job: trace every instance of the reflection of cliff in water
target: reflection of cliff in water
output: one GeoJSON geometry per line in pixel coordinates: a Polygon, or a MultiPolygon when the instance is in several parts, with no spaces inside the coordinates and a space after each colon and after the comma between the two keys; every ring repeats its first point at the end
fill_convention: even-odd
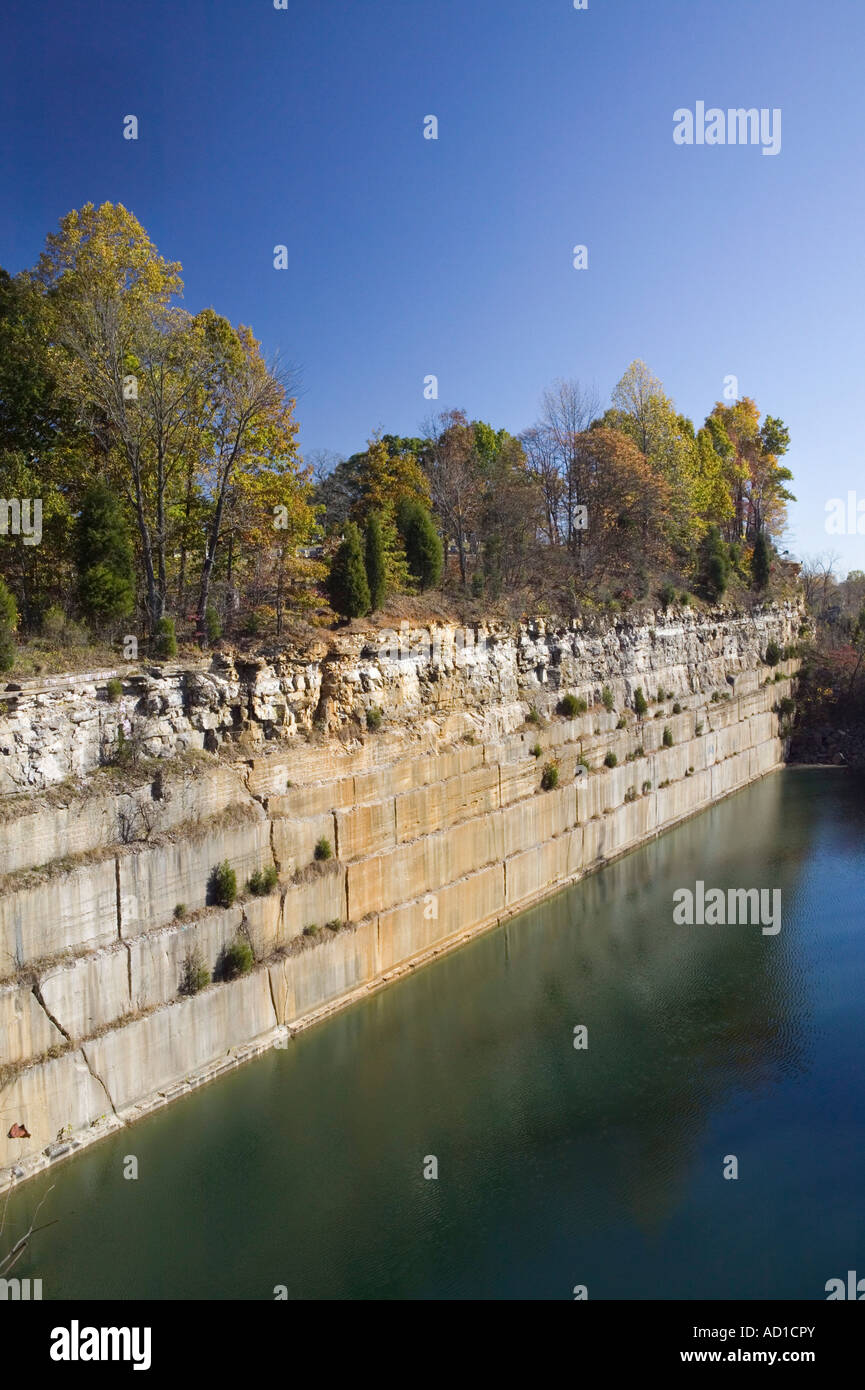
{"type": "Polygon", "coordinates": [[[625,1202],[642,1224],[654,1225],[670,1212],[711,1114],[736,1090],[756,1090],[802,1067],[802,1036],[808,1020],[807,981],[799,968],[791,912],[813,822],[809,816],[787,816],[788,781],[774,776],[621,860],[505,927],[500,935],[510,971],[520,974],[524,988],[508,993],[509,1014],[496,1029],[492,1012],[476,1013],[490,1025],[490,1085],[495,1086],[501,1048],[507,1048],[510,1079],[522,1071],[526,1111],[521,1118],[541,1151],[574,1148],[574,1182],[589,1156],[592,1175],[613,1203],[625,1202]],[[694,887],[697,878],[714,887],[781,887],[782,925],[778,936],[763,936],[759,925],[681,927],[671,921],[675,888],[694,887]],[[576,1052],[568,1036],[577,1023],[588,1026],[588,1050],[576,1052]],[[542,1035],[540,1059],[532,1035],[542,1035]]]}

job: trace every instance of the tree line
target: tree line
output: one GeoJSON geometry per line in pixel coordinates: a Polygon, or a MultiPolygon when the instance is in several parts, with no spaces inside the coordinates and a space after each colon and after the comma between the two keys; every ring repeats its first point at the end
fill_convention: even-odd
{"type": "Polygon", "coordinates": [[[162,257],[137,219],[120,204],[87,205],[64,216],[33,268],[13,276],[0,269],[0,511],[0,660],[8,670],[16,636],[75,629],[112,638],[132,627],[171,651],[176,621],[184,634],[206,644],[222,634],[279,635],[292,615],[363,617],[398,594],[442,593],[486,604],[543,602],[561,612],[588,603],[645,597],[658,582],[668,597],[681,589],[719,598],[731,582],[762,590],[769,584],[789,499],[788,430],[749,399],[716,403],[700,428],[682,415],[643,362],[631,363],[606,406],[576,381],[559,381],[544,394],[538,419],[517,436],[452,408],[424,422],[418,437],[376,434],[359,453],[315,467],[301,458],[297,441],[297,369],[266,358],[249,325],[234,325],[210,307],[194,315],[181,306],[181,266],[162,257]],[[41,543],[28,545],[8,534],[11,499],[40,499],[41,543]]]}

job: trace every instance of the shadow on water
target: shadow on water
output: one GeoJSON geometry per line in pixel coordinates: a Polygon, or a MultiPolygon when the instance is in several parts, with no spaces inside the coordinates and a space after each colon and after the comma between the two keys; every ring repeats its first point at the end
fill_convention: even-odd
{"type": "Polygon", "coordinates": [[[43,1278],[44,1297],[271,1298],[279,1285],[293,1298],[570,1297],[574,1284],[587,1284],[590,1298],[823,1298],[825,1281],[862,1261],[864,1227],[859,1155],[865,1133],[863,946],[860,915],[865,797],[853,778],[829,771],[792,770],[766,779],[577,885],[180,1103],[100,1145],[14,1194],[7,1230],[21,1225],[50,1182],[52,1229],[40,1234],[20,1275],[43,1278]],[[782,931],[765,936],[758,925],[677,927],[672,920],[673,892],[700,879],[709,887],[782,888],[782,931]],[[126,1157],[138,1158],[138,1180],[123,1179],[126,1157]],[[739,1178],[722,1176],[727,1156],[738,1158],[739,1178]],[[574,1049],[574,1028],[586,1027],[588,1047],[574,1049]],[[438,1161],[438,1179],[423,1178],[430,1157],[438,1161]]]}

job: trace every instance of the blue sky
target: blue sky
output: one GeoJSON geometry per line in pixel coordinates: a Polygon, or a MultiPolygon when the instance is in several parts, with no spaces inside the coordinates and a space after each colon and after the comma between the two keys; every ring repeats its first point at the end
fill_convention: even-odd
{"type": "Polygon", "coordinates": [[[564,0],[292,0],[281,11],[269,0],[75,0],[5,0],[0,78],[0,264],[13,271],[32,264],[61,215],[85,202],[120,201],[134,212],[167,258],[181,260],[188,309],[211,305],[301,366],[304,385],[298,408],[302,448],[354,452],[375,428],[414,435],[432,408],[455,407],[516,432],[534,421],[542,389],[559,376],[577,376],[606,397],[632,358],[643,357],[682,409],[700,423],[733,373],[740,389],[790,426],[796,496],[786,542],[797,555],[836,550],[845,568],[865,566],[865,536],[827,536],[825,503],[852,490],[865,502],[862,431],[865,122],[860,101],[865,12],[862,0],[591,0],[585,12],[564,0]],[[766,158],[758,147],[674,145],[672,112],[700,101],[710,106],[782,109],[782,153],[766,158]],[[573,270],[572,246],[589,246],[589,270],[573,270]],[[123,140],[123,116],[139,116],[139,140],[123,140]],[[439,377],[439,402],[423,400],[424,377],[439,377]],[[423,117],[439,119],[439,140],[423,140],[423,117]],[[272,268],[276,244],[288,246],[289,269],[272,268]]]}

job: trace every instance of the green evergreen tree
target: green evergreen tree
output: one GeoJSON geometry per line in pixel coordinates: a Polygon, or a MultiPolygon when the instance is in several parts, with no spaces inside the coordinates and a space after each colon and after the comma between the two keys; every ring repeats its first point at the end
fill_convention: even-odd
{"type": "Polygon", "coordinates": [[[155,632],[155,648],[158,655],[164,657],[173,657],[177,655],[177,644],[175,624],[174,620],[166,615],[157,622],[155,632]]]}
{"type": "Polygon", "coordinates": [[[765,590],[769,582],[770,568],[770,552],[765,533],[761,531],[756,540],[754,547],[752,563],[752,587],[758,590],[765,590]]]}
{"type": "Polygon", "coordinates": [[[369,591],[371,611],[376,611],[383,606],[387,587],[386,578],[386,561],[381,519],[377,512],[371,512],[367,518],[365,530],[365,569],[369,591]]]}
{"type": "Polygon", "coordinates": [[[433,587],[440,582],[444,564],[444,554],[442,542],[429,511],[422,503],[404,498],[397,512],[397,524],[405,548],[410,570],[421,590],[433,587]]]}
{"type": "Polygon", "coordinates": [[[723,542],[718,526],[711,526],[708,531],[704,540],[702,550],[701,580],[703,588],[710,599],[716,600],[722,597],[728,585],[730,563],[728,549],[723,542]]]}
{"type": "Polygon", "coordinates": [[[97,480],[85,491],[76,530],[76,556],[78,572],[78,596],[86,616],[93,623],[111,623],[129,615],[134,608],[135,594],[132,545],[120,502],[117,496],[103,480],[97,480]]]}
{"type": "Polygon", "coordinates": [[[17,627],[19,618],[16,602],[11,592],[2,578],[0,578],[0,671],[7,671],[12,669],[16,655],[15,631],[17,627]]]}
{"type": "Polygon", "coordinates": [[[370,611],[371,598],[366,574],[361,536],[356,523],[348,522],[344,529],[344,538],[333,557],[328,582],[329,599],[334,610],[341,615],[349,618],[362,617],[370,611]]]}

